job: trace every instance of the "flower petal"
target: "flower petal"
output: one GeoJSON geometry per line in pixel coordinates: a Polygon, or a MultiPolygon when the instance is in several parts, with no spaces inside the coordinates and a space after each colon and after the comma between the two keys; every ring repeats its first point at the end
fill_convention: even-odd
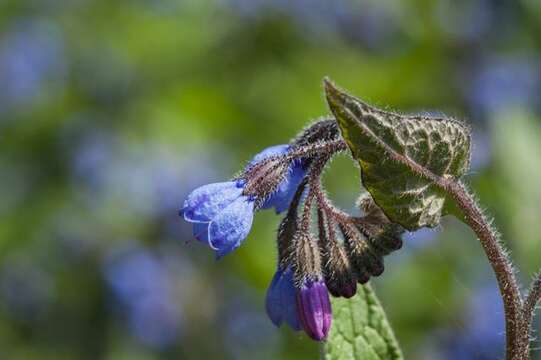
{"type": "Polygon", "coordinates": [[[193,236],[199,241],[208,244],[208,240],[209,238],[208,234],[209,230],[209,224],[210,223],[207,222],[203,223],[194,223],[193,226],[192,233],[193,231],[193,236]]]}
{"type": "Polygon", "coordinates": [[[282,145],[277,145],[269,147],[265,149],[259,153],[254,156],[250,162],[249,161],[248,167],[253,165],[265,159],[270,157],[275,156],[286,154],[289,150],[290,146],[286,144],[280,144],[282,145]]]}
{"type": "Polygon", "coordinates": [[[209,226],[209,244],[211,248],[217,251],[218,259],[237,248],[246,237],[251,229],[253,218],[254,202],[250,200],[245,196],[240,196],[216,216],[209,226]]]}
{"type": "Polygon", "coordinates": [[[185,220],[191,222],[208,222],[212,221],[214,217],[241,195],[243,190],[237,183],[233,181],[216,183],[205,185],[196,189],[190,193],[184,203],[184,206],[181,212],[185,220]]]}
{"type": "Polygon", "coordinates": [[[306,174],[307,170],[302,163],[297,163],[290,166],[289,172],[287,176],[278,186],[275,192],[266,200],[262,206],[265,209],[274,207],[277,214],[278,214],[288,209],[291,202],[299,186],[306,174]]]}
{"type": "Polygon", "coordinates": [[[278,327],[285,321],[293,330],[297,331],[301,329],[296,304],[296,291],[293,279],[293,272],[290,266],[284,270],[278,269],[275,274],[267,292],[266,303],[266,311],[273,324],[278,327]]]}
{"type": "Polygon", "coordinates": [[[283,307],[283,319],[293,330],[298,331],[301,329],[301,326],[297,309],[296,302],[296,290],[294,285],[293,270],[289,266],[283,273],[279,284],[280,290],[280,301],[283,307]]]}
{"type": "Polygon", "coordinates": [[[267,291],[265,304],[266,310],[268,316],[275,326],[279,327],[282,323],[283,319],[281,299],[280,288],[279,284],[282,276],[282,272],[279,268],[275,273],[272,280],[270,285],[267,291]]]}

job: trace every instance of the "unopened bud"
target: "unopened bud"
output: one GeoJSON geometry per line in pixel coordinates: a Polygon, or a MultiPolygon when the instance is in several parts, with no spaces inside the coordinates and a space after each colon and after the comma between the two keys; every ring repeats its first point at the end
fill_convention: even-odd
{"type": "Polygon", "coordinates": [[[336,233],[336,226],[332,219],[327,218],[320,208],[318,214],[319,236],[319,244],[322,249],[323,267],[324,276],[327,287],[329,291],[333,296],[337,297],[341,296],[347,298],[354,296],[357,290],[357,280],[349,260],[347,253],[342,244],[338,244],[336,233]]]}

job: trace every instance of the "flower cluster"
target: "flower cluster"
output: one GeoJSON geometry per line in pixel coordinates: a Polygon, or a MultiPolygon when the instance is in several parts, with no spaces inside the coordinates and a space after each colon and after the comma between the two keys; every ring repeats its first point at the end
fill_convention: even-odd
{"type": "Polygon", "coordinates": [[[254,158],[247,166],[242,176],[231,181],[209,184],[198,188],[188,195],[180,212],[186,221],[193,223],[193,234],[196,239],[209,245],[211,249],[215,250],[219,258],[236,249],[247,236],[252,226],[254,211],[261,209],[275,208],[277,214],[285,210],[288,206],[294,194],[296,186],[301,182],[306,173],[306,167],[302,161],[284,161],[284,156],[291,150],[289,145],[278,145],[266,149],[258,154],[254,158]]]}
{"type": "Polygon", "coordinates": [[[190,193],[181,210],[181,216],[193,225],[193,236],[214,250],[219,258],[237,248],[247,236],[251,228],[254,212],[273,207],[278,214],[287,211],[279,226],[277,240],[278,256],[277,269],[267,292],[266,301],[267,315],[276,326],[286,323],[294,330],[304,330],[313,340],[320,341],[326,339],[331,326],[332,312],[329,294],[333,296],[349,298],[355,295],[358,283],[364,284],[373,276],[379,276],[383,271],[383,256],[401,247],[402,228],[390,222],[369,196],[362,197],[358,203],[363,213],[363,217],[353,217],[336,208],[327,197],[322,188],[321,175],[326,165],[335,153],[346,149],[334,119],[323,119],[310,126],[288,145],[278,145],[266,149],[253,158],[238,177],[230,181],[202,186],[190,193]],[[317,213],[317,231],[312,231],[313,215],[317,213]]]}

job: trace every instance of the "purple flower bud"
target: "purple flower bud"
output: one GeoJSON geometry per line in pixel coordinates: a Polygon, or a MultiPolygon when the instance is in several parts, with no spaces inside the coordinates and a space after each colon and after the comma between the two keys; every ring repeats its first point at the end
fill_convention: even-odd
{"type": "Polygon", "coordinates": [[[330,329],[332,318],[332,310],[328,293],[327,288],[323,280],[312,281],[308,280],[303,283],[300,289],[297,289],[297,308],[301,324],[305,332],[313,339],[317,341],[325,340],[328,335],[330,329]]]}
{"type": "Polygon", "coordinates": [[[329,293],[336,297],[341,297],[350,298],[355,295],[357,288],[357,278],[354,270],[350,262],[348,255],[344,246],[337,241],[336,227],[335,220],[325,214],[321,208],[318,208],[318,215],[319,244],[322,249],[322,256],[324,267],[324,276],[326,285],[329,293]]]}
{"type": "Polygon", "coordinates": [[[384,270],[383,257],[372,245],[368,238],[351,223],[342,223],[340,226],[344,239],[345,246],[348,252],[351,262],[357,274],[358,281],[364,284],[364,280],[368,281],[369,275],[378,276],[382,274],[384,270]]]}
{"type": "MultiPolygon", "coordinates": [[[[294,196],[296,191],[306,174],[307,168],[302,160],[296,160],[290,164],[285,177],[278,185],[275,190],[263,203],[261,207],[263,209],[268,209],[274,207],[277,214],[287,210],[294,196]]],[[[290,150],[290,146],[283,144],[270,147],[257,154],[249,163],[248,167],[255,165],[257,163],[273,156],[286,155],[290,150]]]]}
{"type": "Polygon", "coordinates": [[[357,282],[351,282],[343,285],[340,292],[342,296],[346,298],[350,298],[354,296],[356,294],[357,290],[357,282]]]}
{"type": "Polygon", "coordinates": [[[275,274],[267,292],[266,301],[266,311],[273,324],[278,327],[285,321],[293,330],[297,331],[301,329],[296,304],[296,292],[293,279],[293,272],[290,266],[284,270],[278,269],[275,274]]]}
{"type": "Polygon", "coordinates": [[[328,286],[328,290],[333,296],[338,297],[351,298],[356,294],[357,290],[357,281],[341,282],[331,282],[327,281],[328,286]]]}
{"type": "Polygon", "coordinates": [[[239,181],[209,184],[196,189],[190,193],[184,203],[181,213],[185,220],[194,224],[193,229],[194,237],[200,241],[208,244],[212,249],[216,251],[219,258],[236,249],[247,236],[251,228],[254,209],[254,201],[246,196],[242,195],[244,183],[239,181]]]}

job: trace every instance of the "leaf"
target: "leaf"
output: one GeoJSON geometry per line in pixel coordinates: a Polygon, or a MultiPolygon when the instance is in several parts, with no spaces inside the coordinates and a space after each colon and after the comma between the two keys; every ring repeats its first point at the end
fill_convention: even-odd
{"type": "Polygon", "coordinates": [[[403,359],[403,356],[383,310],[370,286],[365,285],[359,287],[357,295],[351,299],[339,298],[332,298],[332,304],[334,317],[333,324],[327,341],[324,346],[324,360],[344,360],[348,359],[371,360],[388,360],[403,359]]]}
{"type": "Polygon", "coordinates": [[[359,161],[363,186],[370,192],[374,200],[391,221],[399,224],[411,231],[418,229],[424,226],[433,227],[439,223],[446,200],[446,195],[440,187],[434,183],[435,178],[460,177],[469,169],[470,159],[470,129],[458,120],[440,117],[410,116],[383,111],[368,105],[360,100],[339,90],[326,79],[325,87],[328,104],[338,123],[343,137],[347,143],[355,159],[359,161]],[[418,171],[413,171],[412,167],[421,171],[427,176],[420,176],[418,171]]]}

